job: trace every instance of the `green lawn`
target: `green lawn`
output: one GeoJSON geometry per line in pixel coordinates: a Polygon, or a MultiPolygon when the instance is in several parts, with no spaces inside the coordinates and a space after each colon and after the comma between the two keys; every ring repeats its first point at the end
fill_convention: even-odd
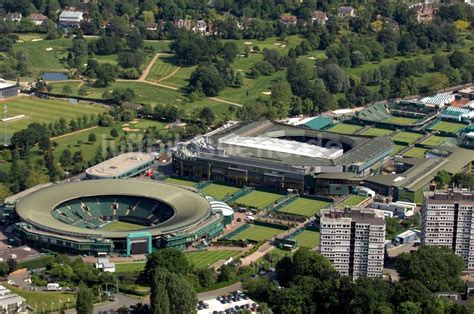
{"type": "MultiPolygon", "coordinates": [[[[230,105],[215,101],[208,98],[199,99],[193,102],[187,102],[185,96],[179,91],[169,89],[140,82],[128,81],[119,81],[112,83],[108,88],[103,88],[85,87],[88,93],[85,97],[96,99],[102,99],[103,92],[107,90],[112,91],[116,88],[130,88],[134,90],[135,96],[132,102],[155,105],[156,103],[174,105],[177,107],[184,110],[189,113],[197,109],[201,109],[204,107],[208,107],[213,110],[216,115],[217,120],[222,119],[228,114],[230,105]]],[[[63,86],[68,85],[71,87],[72,91],[71,96],[78,96],[78,89],[79,82],[58,82],[48,84],[53,87],[52,93],[62,93],[63,86]]]]}
{"type": "Polygon", "coordinates": [[[390,156],[393,156],[397,154],[402,150],[406,148],[407,146],[395,144],[393,146],[392,153],[391,151],[390,156]]]}
{"type": "Polygon", "coordinates": [[[232,187],[223,185],[215,184],[210,184],[200,191],[207,195],[209,195],[213,197],[218,200],[223,200],[224,198],[233,194],[240,190],[240,188],[232,187]]]}
{"type": "Polygon", "coordinates": [[[168,56],[162,55],[164,56],[160,56],[156,61],[146,79],[152,81],[158,81],[169,75],[178,68],[174,63],[173,60],[173,56],[168,56]]]}
{"type": "Polygon", "coordinates": [[[203,251],[184,253],[189,262],[196,268],[204,268],[209,266],[215,263],[219,260],[226,260],[238,254],[240,251],[232,250],[218,250],[214,251],[203,251]]]}
{"type": "Polygon", "coordinates": [[[198,182],[191,181],[180,179],[172,178],[168,178],[164,180],[164,181],[168,183],[179,185],[190,187],[195,187],[198,182]]]}
{"type": "Polygon", "coordinates": [[[411,144],[415,142],[419,139],[423,137],[423,135],[418,133],[405,132],[403,131],[396,134],[391,138],[395,141],[396,141],[404,143],[411,144]]]}
{"type": "Polygon", "coordinates": [[[140,225],[126,222],[118,221],[113,221],[108,223],[104,226],[100,228],[101,230],[110,231],[118,231],[137,230],[142,229],[147,227],[140,225]]]}
{"type": "Polygon", "coordinates": [[[44,310],[50,313],[51,307],[55,311],[59,311],[60,307],[64,309],[66,304],[66,307],[71,308],[75,306],[76,298],[75,293],[57,292],[53,291],[47,292],[42,292],[26,291],[16,287],[3,283],[1,284],[13,292],[25,298],[27,303],[31,308],[36,309],[37,312],[42,312],[44,308],[44,310]]]}
{"type": "Polygon", "coordinates": [[[440,131],[450,133],[455,133],[457,132],[466,126],[465,124],[452,122],[442,121],[441,121],[435,125],[431,130],[436,131],[440,131]]]}
{"type": "Polygon", "coordinates": [[[361,133],[359,134],[361,135],[372,136],[376,137],[381,136],[387,136],[393,133],[394,131],[392,130],[380,128],[372,127],[361,133]]]}
{"type": "Polygon", "coordinates": [[[417,158],[424,158],[426,153],[427,149],[419,147],[414,147],[412,148],[403,154],[404,157],[417,158]]]}
{"type": "Polygon", "coordinates": [[[362,129],[362,127],[357,125],[347,124],[343,123],[339,123],[329,129],[328,130],[328,131],[336,133],[345,134],[353,134],[362,129]]]}
{"type": "Polygon", "coordinates": [[[250,227],[232,237],[231,239],[234,240],[243,240],[248,239],[246,240],[261,241],[265,241],[270,239],[276,235],[281,233],[285,231],[284,230],[268,227],[256,225],[251,225],[250,227]]]}
{"type": "Polygon", "coordinates": [[[235,202],[240,205],[247,207],[255,208],[260,210],[265,208],[276,201],[282,197],[282,195],[278,194],[271,193],[259,191],[253,191],[239,198],[235,202]]]}
{"type": "Polygon", "coordinates": [[[141,271],[143,270],[145,266],[145,262],[131,262],[129,263],[116,263],[116,273],[121,273],[130,272],[141,271]]]}
{"type": "MultiPolygon", "coordinates": [[[[8,117],[12,117],[20,115],[25,115],[25,117],[20,119],[7,122],[8,131],[7,133],[10,138],[15,132],[26,128],[30,124],[35,122],[40,123],[48,123],[57,121],[61,117],[69,120],[84,115],[97,114],[106,111],[105,107],[101,105],[92,105],[85,102],[80,102],[74,105],[66,101],[49,99],[47,100],[34,97],[18,97],[5,103],[8,107],[8,117]]],[[[2,139],[4,134],[2,122],[2,139]]]]}
{"type": "Polygon", "coordinates": [[[305,230],[297,235],[297,236],[293,238],[297,241],[298,245],[298,246],[303,247],[313,248],[319,246],[320,240],[320,233],[316,231],[309,230],[305,230]]]}
{"type": "Polygon", "coordinates": [[[14,52],[25,52],[28,57],[28,68],[39,73],[45,71],[67,71],[65,63],[60,59],[67,58],[68,53],[67,49],[72,48],[72,40],[68,38],[60,38],[62,39],[34,41],[26,41],[22,43],[16,43],[13,47],[14,52]]]}
{"type": "MultiPolygon", "coordinates": [[[[203,251],[184,253],[189,262],[196,268],[202,268],[207,267],[213,264],[219,260],[223,259],[227,260],[227,259],[236,255],[240,252],[236,250],[217,250],[215,251],[203,251]]],[[[129,263],[116,263],[116,272],[121,273],[137,271],[142,271],[145,266],[145,262],[133,262],[129,263]]]]}
{"type": "Polygon", "coordinates": [[[303,198],[299,198],[279,210],[279,212],[287,213],[305,216],[307,217],[311,217],[319,213],[320,209],[324,208],[332,204],[329,202],[311,199],[303,198]]]}
{"type": "Polygon", "coordinates": [[[394,116],[383,121],[386,122],[396,124],[405,125],[409,125],[414,123],[418,120],[417,119],[404,117],[396,117],[394,116]]]}
{"type": "Polygon", "coordinates": [[[437,136],[433,135],[421,142],[421,144],[429,146],[439,146],[450,139],[449,137],[445,137],[437,136]]]}
{"type": "Polygon", "coordinates": [[[347,206],[356,206],[368,198],[366,196],[358,195],[352,195],[341,203],[340,203],[335,207],[339,208],[343,208],[347,206]]]}

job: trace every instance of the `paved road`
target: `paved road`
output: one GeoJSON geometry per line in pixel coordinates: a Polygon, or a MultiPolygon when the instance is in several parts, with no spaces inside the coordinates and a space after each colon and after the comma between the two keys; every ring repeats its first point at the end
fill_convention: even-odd
{"type": "Polygon", "coordinates": [[[198,293],[198,300],[207,300],[216,298],[219,296],[225,295],[230,293],[231,292],[239,290],[242,290],[242,284],[240,281],[232,285],[218,289],[206,292],[200,293],[198,293]]]}
{"type": "MultiPolygon", "coordinates": [[[[142,301],[142,299],[137,297],[134,297],[122,294],[117,294],[116,297],[116,301],[112,302],[108,302],[94,305],[94,308],[93,313],[97,313],[105,311],[111,312],[111,309],[115,311],[125,306],[129,307],[138,303],[142,301]]],[[[68,314],[73,314],[77,313],[75,309],[72,309],[65,311],[68,314]]]]}

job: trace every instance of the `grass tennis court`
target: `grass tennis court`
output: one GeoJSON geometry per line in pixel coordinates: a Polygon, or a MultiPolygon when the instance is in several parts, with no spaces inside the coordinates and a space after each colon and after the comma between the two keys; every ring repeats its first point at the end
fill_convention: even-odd
{"type": "Polygon", "coordinates": [[[329,206],[330,202],[304,198],[299,198],[278,210],[280,212],[299,215],[309,217],[313,216],[319,212],[323,208],[329,206]]]}
{"type": "Polygon", "coordinates": [[[240,251],[232,250],[220,250],[216,251],[206,251],[190,252],[185,254],[189,262],[196,268],[203,268],[208,267],[213,264],[219,260],[226,260],[238,254],[240,251]]]}
{"type": "Polygon", "coordinates": [[[191,187],[195,187],[197,183],[197,182],[185,180],[184,179],[168,178],[164,180],[164,181],[168,183],[179,185],[191,187]]]}
{"type": "Polygon", "coordinates": [[[407,146],[395,144],[394,146],[393,144],[393,148],[391,154],[390,152],[390,156],[393,156],[397,154],[402,150],[406,148],[407,146]]]}
{"type": "Polygon", "coordinates": [[[395,124],[405,125],[409,125],[414,123],[418,120],[417,119],[404,117],[396,117],[394,116],[383,121],[385,122],[395,124]]]}
{"type": "Polygon", "coordinates": [[[343,208],[347,206],[356,206],[368,198],[366,196],[358,195],[352,195],[341,203],[336,206],[338,208],[343,208]]]}
{"type": "Polygon", "coordinates": [[[431,130],[436,131],[438,131],[450,133],[455,133],[457,132],[466,126],[465,124],[457,123],[453,122],[441,121],[435,125],[432,128],[431,126],[431,130]]]}
{"type": "Polygon", "coordinates": [[[371,128],[359,134],[361,135],[372,136],[376,137],[381,136],[385,136],[389,135],[393,133],[393,130],[386,129],[380,128],[371,128]]]}
{"type": "Polygon", "coordinates": [[[395,141],[411,144],[415,142],[423,136],[422,134],[407,132],[402,131],[393,136],[392,139],[395,141]]]}
{"type": "Polygon", "coordinates": [[[108,223],[104,226],[100,228],[101,230],[110,231],[116,231],[137,230],[142,229],[147,227],[140,225],[126,222],[118,221],[113,221],[108,223]]]}
{"type": "Polygon", "coordinates": [[[320,233],[316,231],[309,230],[305,230],[299,234],[295,237],[294,238],[297,242],[299,247],[304,247],[313,248],[319,246],[320,240],[320,233]]]}
{"type": "Polygon", "coordinates": [[[282,197],[282,195],[278,194],[271,193],[259,191],[253,191],[243,196],[234,201],[238,204],[242,206],[255,208],[260,210],[265,208],[269,205],[273,203],[282,197]]]}
{"type": "Polygon", "coordinates": [[[328,130],[328,131],[336,133],[345,134],[353,134],[355,133],[362,128],[361,126],[349,124],[340,123],[338,124],[337,124],[333,127],[329,129],[328,130]]]}
{"type": "Polygon", "coordinates": [[[250,227],[235,235],[230,240],[244,240],[263,241],[271,239],[272,237],[285,231],[285,230],[278,229],[264,226],[255,225],[251,225],[250,227]]]}
{"type": "Polygon", "coordinates": [[[203,193],[211,196],[218,200],[223,200],[224,198],[233,194],[240,190],[239,188],[222,185],[216,184],[210,184],[201,190],[202,194],[203,193]]]}
{"type": "Polygon", "coordinates": [[[132,262],[128,263],[116,263],[116,272],[119,273],[132,272],[137,271],[141,271],[143,270],[145,266],[145,262],[132,262]]]}
{"type": "Polygon", "coordinates": [[[441,145],[449,139],[448,137],[434,136],[432,136],[428,138],[421,142],[421,144],[429,146],[439,146],[441,145]]]}
{"type": "Polygon", "coordinates": [[[427,149],[419,147],[414,147],[412,148],[403,154],[404,157],[419,158],[424,158],[426,153],[427,149]]]}
{"type": "Polygon", "coordinates": [[[34,97],[18,97],[8,101],[6,104],[8,105],[8,117],[12,117],[22,115],[26,117],[7,122],[8,131],[7,133],[10,138],[15,132],[26,128],[30,124],[35,122],[40,124],[54,122],[61,118],[65,118],[69,124],[69,120],[85,115],[90,116],[90,114],[98,114],[107,110],[103,105],[92,105],[85,102],[80,102],[76,104],[71,104],[67,101],[48,99],[42,99],[34,97]]]}

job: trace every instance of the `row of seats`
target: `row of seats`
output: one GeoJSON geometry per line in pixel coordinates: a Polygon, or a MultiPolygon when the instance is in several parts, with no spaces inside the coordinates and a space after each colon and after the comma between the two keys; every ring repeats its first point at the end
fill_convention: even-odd
{"type": "Polygon", "coordinates": [[[174,212],[165,205],[152,199],[130,196],[104,196],[102,197],[86,197],[67,202],[56,208],[52,213],[55,218],[65,223],[80,227],[95,229],[100,228],[105,222],[113,219],[126,218],[131,218],[123,220],[137,220],[138,223],[149,225],[155,225],[161,222],[170,219],[174,212]]]}

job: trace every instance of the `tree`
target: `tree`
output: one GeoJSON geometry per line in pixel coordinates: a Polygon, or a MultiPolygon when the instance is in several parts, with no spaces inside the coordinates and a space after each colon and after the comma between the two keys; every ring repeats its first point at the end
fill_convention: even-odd
{"type": "Polygon", "coordinates": [[[30,188],[35,186],[38,185],[48,183],[50,180],[50,178],[39,170],[29,170],[28,175],[25,180],[24,184],[26,188],[30,188]]]}
{"type": "Polygon", "coordinates": [[[280,80],[272,84],[271,93],[271,98],[273,102],[279,102],[290,103],[292,99],[293,95],[290,84],[285,80],[280,80]]]}
{"type": "Polygon", "coordinates": [[[10,258],[7,259],[7,263],[9,268],[9,273],[10,273],[16,270],[18,266],[16,259],[14,259],[10,257],[10,258]]]}
{"type": "Polygon", "coordinates": [[[349,87],[349,80],[344,70],[339,67],[338,65],[334,64],[330,64],[318,71],[318,75],[324,82],[326,86],[331,93],[345,92],[349,87]]]}
{"type": "Polygon", "coordinates": [[[191,283],[181,274],[171,273],[167,282],[167,289],[168,295],[170,302],[170,313],[194,313],[196,308],[197,300],[197,296],[191,283]]]}
{"type": "Polygon", "coordinates": [[[224,60],[229,63],[232,63],[237,56],[239,52],[239,49],[236,43],[232,41],[230,42],[226,42],[224,45],[221,53],[224,60]]]}
{"type": "Polygon", "coordinates": [[[97,138],[96,140],[96,134],[94,133],[90,133],[88,136],[88,141],[91,142],[96,142],[97,138]]]}
{"type": "Polygon", "coordinates": [[[201,287],[207,287],[212,285],[216,283],[217,278],[214,269],[208,268],[202,268],[204,269],[199,269],[195,272],[201,287]]]}
{"type": "Polygon", "coordinates": [[[463,284],[459,277],[465,266],[462,257],[457,256],[453,251],[445,247],[427,246],[423,246],[413,253],[402,253],[395,262],[395,267],[400,276],[403,280],[413,279],[414,280],[420,280],[427,288],[433,292],[440,291],[451,291],[463,288],[463,284]]]}
{"type": "Polygon", "coordinates": [[[119,137],[117,136],[119,135],[117,130],[116,128],[112,128],[110,132],[110,135],[115,138],[115,137],[119,137]]]}
{"type": "Polygon", "coordinates": [[[115,66],[111,64],[105,63],[106,64],[101,64],[96,70],[96,75],[97,79],[95,83],[97,87],[104,87],[109,86],[111,82],[115,81],[116,76],[117,78],[117,73],[116,68],[115,66]]]}
{"type": "Polygon", "coordinates": [[[217,96],[219,92],[225,88],[225,84],[220,74],[214,65],[209,65],[207,66],[198,66],[191,75],[189,82],[188,88],[189,92],[201,92],[205,95],[210,97],[217,96]]]}
{"type": "Polygon", "coordinates": [[[146,264],[144,269],[142,273],[142,278],[152,278],[152,270],[159,268],[163,268],[172,273],[176,273],[184,275],[188,273],[189,267],[189,263],[183,253],[177,250],[169,248],[165,248],[153,253],[148,255],[146,264]]]}
{"type": "Polygon", "coordinates": [[[93,297],[92,290],[88,288],[85,284],[81,284],[77,289],[76,294],[76,310],[78,314],[92,314],[93,312],[93,297]]]}
{"type": "Polygon", "coordinates": [[[0,263],[0,277],[4,277],[4,276],[8,275],[9,271],[9,266],[7,262],[3,261],[1,262],[0,263]]]}
{"type": "Polygon", "coordinates": [[[452,178],[450,174],[445,170],[441,170],[439,171],[438,171],[434,179],[435,183],[436,182],[438,190],[439,189],[444,189],[446,185],[450,184],[452,178]]]}
{"type": "Polygon", "coordinates": [[[441,73],[433,73],[431,76],[427,85],[427,88],[430,93],[434,93],[438,91],[442,90],[448,86],[449,82],[449,80],[447,76],[441,73]]]}
{"type": "Polygon", "coordinates": [[[206,125],[210,125],[214,122],[215,118],[215,114],[214,113],[209,107],[203,107],[199,113],[199,117],[206,125]]]}
{"type": "Polygon", "coordinates": [[[143,39],[138,31],[132,31],[127,35],[126,40],[127,45],[131,50],[135,51],[139,49],[142,49],[144,45],[144,43],[143,39]]]}
{"type": "Polygon", "coordinates": [[[67,85],[64,85],[62,89],[62,93],[65,95],[69,95],[72,94],[72,90],[71,86],[67,85]]]}
{"type": "Polygon", "coordinates": [[[62,167],[67,168],[70,164],[71,166],[72,160],[72,154],[70,150],[68,149],[64,149],[61,155],[60,160],[59,160],[62,167]]]}
{"type": "Polygon", "coordinates": [[[150,309],[152,314],[166,314],[170,313],[170,301],[168,296],[167,287],[167,282],[169,277],[169,273],[166,269],[157,268],[152,272],[153,276],[151,280],[150,291],[150,309]]]}

